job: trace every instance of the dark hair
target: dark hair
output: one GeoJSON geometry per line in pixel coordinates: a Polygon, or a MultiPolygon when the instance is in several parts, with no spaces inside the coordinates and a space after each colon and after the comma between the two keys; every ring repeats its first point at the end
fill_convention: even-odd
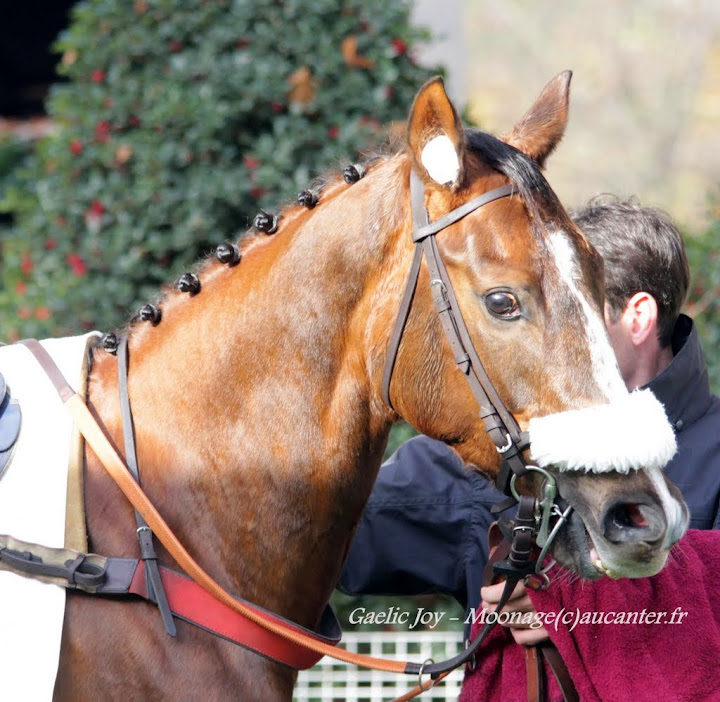
{"type": "Polygon", "coordinates": [[[616,321],[632,296],[641,291],[651,294],[657,302],[659,339],[661,345],[665,347],[671,345],[674,326],[689,289],[689,267],[682,236],[668,215],[659,209],[644,207],[634,198],[623,201],[614,196],[602,195],[592,199],[581,209],[570,214],[572,218],[604,260],[606,297],[612,320],[616,321]]]}
{"type": "Polygon", "coordinates": [[[536,162],[524,153],[491,135],[473,128],[465,128],[465,144],[472,150],[478,153],[489,166],[506,176],[517,188],[536,225],[541,221],[538,204],[556,214],[563,209],[557,197],[548,184],[536,162]]]}

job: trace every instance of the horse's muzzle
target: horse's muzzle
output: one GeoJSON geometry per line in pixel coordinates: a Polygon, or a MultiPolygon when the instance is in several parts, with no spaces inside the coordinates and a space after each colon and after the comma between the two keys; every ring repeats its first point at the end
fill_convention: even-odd
{"type": "Polygon", "coordinates": [[[688,511],[678,489],[667,480],[659,469],[633,471],[629,475],[609,474],[588,476],[578,472],[561,473],[558,477],[560,492],[575,508],[575,519],[571,521],[565,540],[558,544],[557,558],[586,577],[596,577],[605,574],[615,577],[646,577],[658,573],[666,562],[670,549],[684,535],[688,522],[688,511]]]}

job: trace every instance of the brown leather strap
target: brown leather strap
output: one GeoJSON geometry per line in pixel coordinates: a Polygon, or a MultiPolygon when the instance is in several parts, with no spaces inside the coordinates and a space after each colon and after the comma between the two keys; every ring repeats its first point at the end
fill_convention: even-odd
{"type": "Polygon", "coordinates": [[[254,611],[236,600],[200,567],[179,541],[149,499],[135,481],[105,433],[97,423],[82,399],[74,393],[47,352],[36,342],[24,342],[43,367],[63,399],[65,406],[101,463],[136,510],[141,513],[154,533],[182,569],[204,589],[225,605],[245,616],[250,620],[299,645],[314,651],[353,664],[393,673],[405,673],[409,665],[417,666],[403,661],[392,661],[354,653],[320,641],[300,632],[290,630],[281,622],[261,617],[254,611]]]}
{"type": "Polygon", "coordinates": [[[537,646],[525,646],[525,658],[527,682],[527,698],[528,702],[544,702],[545,698],[545,691],[544,670],[541,656],[537,646]]]}
{"type": "Polygon", "coordinates": [[[441,231],[476,210],[498,199],[513,195],[517,190],[514,185],[509,184],[494,189],[478,196],[472,199],[431,223],[426,223],[419,227],[415,228],[413,235],[413,241],[417,242],[441,231]]]}
{"type": "MultiPolygon", "coordinates": [[[[395,409],[390,398],[390,384],[400,344],[407,321],[417,285],[423,254],[421,245],[415,245],[413,258],[400,306],[388,348],[381,387],[383,400],[390,408],[395,409]]],[[[419,178],[410,176],[410,198],[413,227],[428,223],[428,217],[424,200],[424,189],[419,178]]]]}
{"type": "Polygon", "coordinates": [[[408,275],[395,326],[392,333],[387,353],[387,359],[384,369],[382,383],[382,394],[383,400],[391,409],[395,409],[390,399],[390,384],[398,353],[399,347],[412,304],[416,287],[422,259],[422,249],[418,245],[415,249],[410,271],[408,275]]]}
{"type": "MultiPolygon", "coordinates": [[[[546,641],[534,646],[525,646],[525,658],[528,690],[528,702],[543,702],[547,696],[547,683],[543,663],[543,659],[547,662],[562,692],[565,702],[579,702],[579,697],[565,664],[558,650],[551,641],[546,641]]],[[[488,536],[490,551],[488,562],[485,567],[483,581],[486,586],[495,583],[496,576],[493,570],[493,564],[507,558],[510,551],[510,543],[504,538],[497,522],[493,522],[488,531],[488,536]]]]}
{"type": "Polygon", "coordinates": [[[393,702],[405,702],[418,696],[434,687],[446,677],[450,674],[451,670],[438,675],[436,679],[427,681],[421,685],[419,685],[405,693],[399,697],[394,699],[393,702]]]}
{"type": "Polygon", "coordinates": [[[489,552],[489,556],[483,572],[483,584],[486,586],[494,584],[497,580],[497,576],[493,569],[493,565],[497,562],[507,559],[509,555],[511,546],[510,542],[504,538],[504,537],[497,521],[491,524],[488,530],[489,552]]]}
{"type": "MultiPolygon", "coordinates": [[[[481,416],[488,417],[496,413],[502,419],[502,429],[506,429],[515,441],[519,441],[520,431],[514,418],[497,392],[476,352],[466,325],[448,273],[439,251],[436,239],[432,237],[423,243],[427,259],[434,279],[442,282],[449,310],[452,314],[453,324],[444,326],[445,331],[456,338],[455,343],[463,348],[471,362],[471,373],[466,374],[481,409],[481,416]]],[[[497,446],[504,444],[505,437],[502,432],[499,439],[493,434],[500,426],[485,425],[497,446]]]]}
{"type": "Polygon", "coordinates": [[[27,339],[17,342],[24,345],[32,352],[55,387],[60,396],[63,403],[67,402],[76,393],[68,383],[49,354],[41,344],[36,339],[27,339]]]}
{"type": "Polygon", "coordinates": [[[580,698],[563,659],[559,652],[552,642],[548,641],[538,645],[553,674],[563,695],[565,702],[579,702],[580,698]]]}
{"type": "MultiPolygon", "coordinates": [[[[177,633],[159,570],[158,558],[154,547],[153,534],[141,514],[135,510],[137,528],[136,532],[142,558],[145,563],[148,580],[149,599],[156,601],[165,628],[168,635],[175,637],[177,633]]],[[[129,392],[129,352],[127,335],[123,334],[118,346],[117,361],[119,395],[122,427],[125,449],[125,464],[137,483],[141,484],[139,467],[129,392]]]]}

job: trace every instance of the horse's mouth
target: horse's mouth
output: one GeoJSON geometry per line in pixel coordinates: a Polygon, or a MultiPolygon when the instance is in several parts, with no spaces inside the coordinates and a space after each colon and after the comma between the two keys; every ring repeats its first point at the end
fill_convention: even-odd
{"type": "Polygon", "coordinates": [[[608,570],[603,563],[594,544],[591,536],[581,516],[574,510],[570,516],[566,525],[564,537],[558,545],[560,552],[556,556],[560,562],[566,562],[568,567],[574,570],[584,579],[595,580],[610,574],[608,570]]]}
{"type": "Polygon", "coordinates": [[[590,532],[578,512],[573,510],[566,526],[563,538],[558,540],[557,549],[554,555],[560,564],[576,572],[583,578],[589,580],[596,580],[604,576],[616,579],[626,577],[645,577],[655,574],[665,562],[658,564],[645,563],[638,561],[619,566],[610,564],[602,558],[590,532]]]}

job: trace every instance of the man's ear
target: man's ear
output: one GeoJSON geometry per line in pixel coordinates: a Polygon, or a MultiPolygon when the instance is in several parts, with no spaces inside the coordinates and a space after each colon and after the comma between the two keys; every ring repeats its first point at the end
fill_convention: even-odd
{"type": "Polygon", "coordinates": [[[561,140],[567,125],[569,105],[569,88],[572,75],[572,71],[565,71],[557,76],[547,84],[535,102],[522,118],[502,140],[518,149],[536,161],[541,168],[546,160],[561,140]]]}
{"type": "Polygon", "coordinates": [[[407,142],[410,153],[414,161],[415,168],[425,182],[457,189],[462,184],[464,177],[464,160],[465,154],[463,125],[445,90],[442,78],[438,76],[428,81],[419,91],[414,101],[408,120],[407,142]]]}
{"type": "Polygon", "coordinates": [[[622,313],[622,322],[626,327],[630,338],[634,346],[640,346],[651,338],[655,339],[659,338],[658,329],[658,306],[654,296],[642,290],[631,297],[622,313]]]}

